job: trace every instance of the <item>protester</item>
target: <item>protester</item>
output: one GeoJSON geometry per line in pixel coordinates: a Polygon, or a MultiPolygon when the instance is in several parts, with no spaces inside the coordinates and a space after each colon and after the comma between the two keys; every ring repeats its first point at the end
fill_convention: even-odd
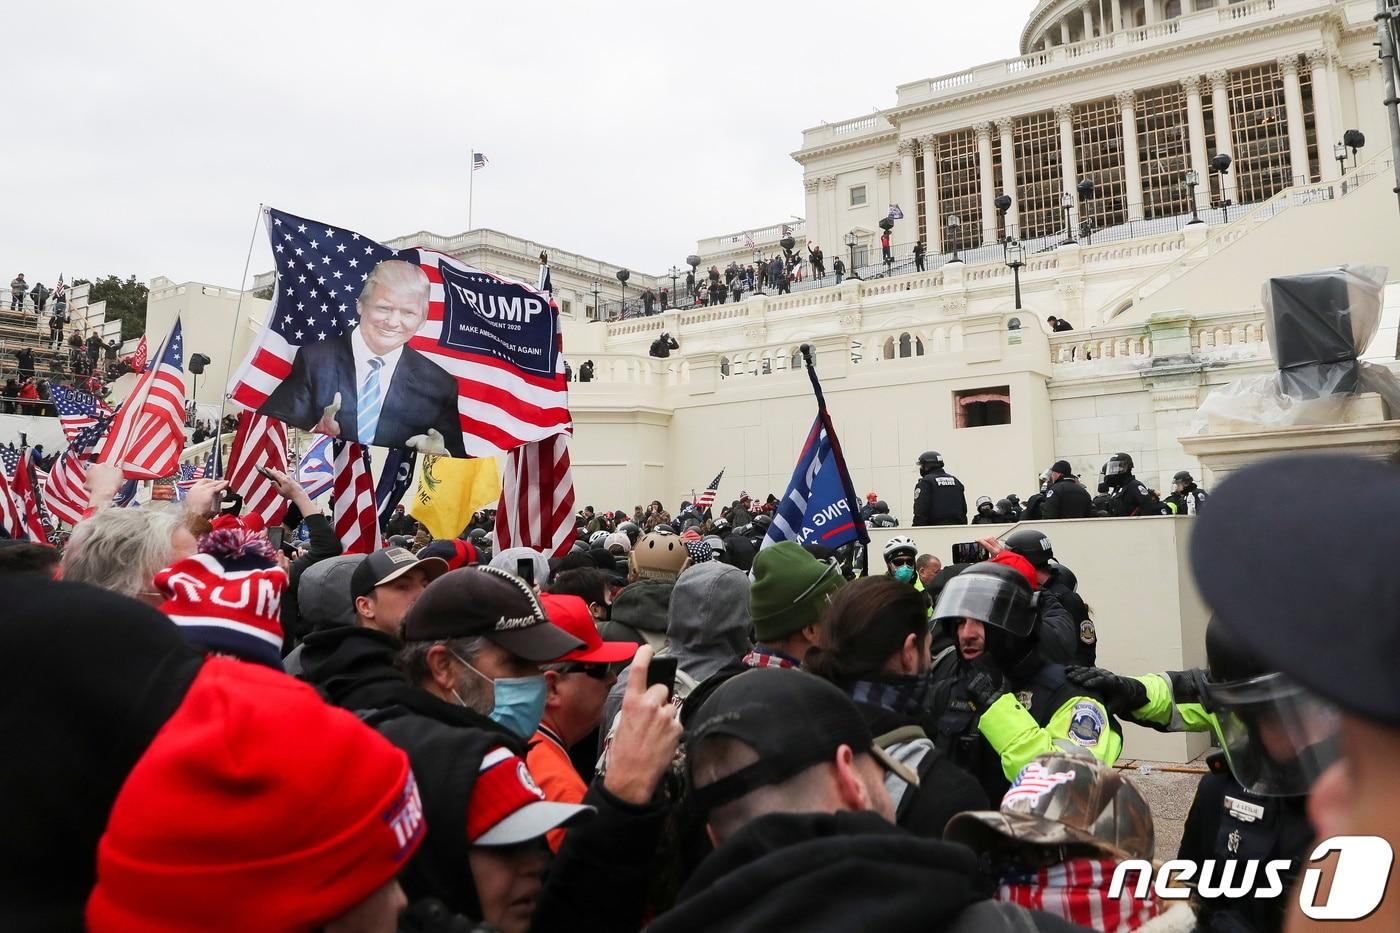
{"type": "Polygon", "coordinates": [[[648,645],[658,652],[667,644],[667,627],[673,588],[682,570],[689,566],[689,555],[678,535],[656,530],[643,537],[629,555],[629,583],[613,598],[610,621],[601,626],[602,636],[608,640],[629,640],[648,645]]]}
{"type": "Polygon", "coordinates": [[[784,541],[763,550],[754,561],[752,586],[749,594],[750,614],[756,644],[741,660],[746,667],[800,667],[809,650],[823,642],[823,618],[845,582],[836,563],[819,561],[795,542],[784,541]]]}
{"type": "Polygon", "coordinates": [[[0,539],[0,576],[35,573],[53,579],[58,571],[61,554],[57,549],[46,544],[34,543],[9,539],[0,539]]]}

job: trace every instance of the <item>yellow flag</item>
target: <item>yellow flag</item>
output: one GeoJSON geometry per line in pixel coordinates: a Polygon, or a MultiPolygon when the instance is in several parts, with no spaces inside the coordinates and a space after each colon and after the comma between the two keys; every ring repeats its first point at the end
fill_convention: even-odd
{"type": "Polygon", "coordinates": [[[427,527],[434,538],[454,538],[465,528],[474,512],[484,507],[493,506],[498,502],[502,490],[496,458],[488,457],[467,459],[428,455],[423,460],[418,488],[408,513],[427,527]]]}

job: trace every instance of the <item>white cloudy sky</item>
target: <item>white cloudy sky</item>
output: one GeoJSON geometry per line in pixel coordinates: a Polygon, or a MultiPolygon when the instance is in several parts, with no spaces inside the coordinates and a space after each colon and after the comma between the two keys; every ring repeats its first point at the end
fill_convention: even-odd
{"type": "MultiPolygon", "coordinates": [[[[224,4],[46,0],[8,6],[3,19],[6,77],[0,85],[0,213],[0,264],[5,280],[24,270],[31,282],[111,273],[237,284],[259,202],[384,238],[417,230],[455,233],[466,227],[468,153],[474,146],[492,161],[476,178],[474,222],[642,270],[659,271],[689,253],[698,238],[782,221],[804,209],[800,169],[790,158],[803,128],[892,105],[895,85],[1012,54],[1032,0],[885,2],[510,2],[245,1],[224,4]]],[[[270,264],[255,252],[254,270],[270,264]]]]}

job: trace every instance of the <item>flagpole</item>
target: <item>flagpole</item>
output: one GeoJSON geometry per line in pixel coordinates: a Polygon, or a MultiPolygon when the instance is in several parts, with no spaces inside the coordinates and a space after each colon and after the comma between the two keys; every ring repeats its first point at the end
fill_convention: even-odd
{"type": "MultiPolygon", "coordinates": [[[[231,362],[233,358],[240,317],[252,252],[254,248],[259,226],[263,221],[265,205],[260,202],[245,259],[245,264],[240,282],[239,295],[235,311],[235,316],[231,330],[227,360],[231,362]]],[[[221,404],[214,437],[215,446],[221,448],[215,459],[214,468],[216,474],[212,479],[221,479],[223,475],[223,466],[221,449],[223,425],[228,397],[227,385],[221,396],[221,404]]]]}
{"type": "MultiPolygon", "coordinates": [[[[814,349],[810,343],[803,343],[799,349],[804,359],[817,401],[820,418],[826,430],[834,455],[840,463],[844,464],[845,460],[825,402],[824,394],[815,371],[814,349]]],[[[853,519],[857,525],[861,542],[868,542],[869,536],[864,523],[859,517],[859,503],[848,476],[842,472],[842,485],[845,492],[853,519]]]]}
{"type": "Polygon", "coordinates": [[[474,189],[475,157],[475,150],[471,149],[469,155],[469,190],[468,233],[472,228],[473,200],[474,189]]]}

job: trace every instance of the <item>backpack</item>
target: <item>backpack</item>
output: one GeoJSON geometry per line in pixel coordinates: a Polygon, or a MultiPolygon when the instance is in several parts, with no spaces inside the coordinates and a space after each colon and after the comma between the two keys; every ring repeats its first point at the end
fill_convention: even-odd
{"type": "MultiPolygon", "coordinates": [[[[919,725],[907,725],[888,732],[875,738],[875,745],[918,775],[921,764],[934,748],[934,744],[919,725]]],[[[918,785],[912,785],[894,772],[886,772],[885,785],[893,803],[897,822],[915,796],[908,791],[912,788],[917,790],[918,785]]]]}

